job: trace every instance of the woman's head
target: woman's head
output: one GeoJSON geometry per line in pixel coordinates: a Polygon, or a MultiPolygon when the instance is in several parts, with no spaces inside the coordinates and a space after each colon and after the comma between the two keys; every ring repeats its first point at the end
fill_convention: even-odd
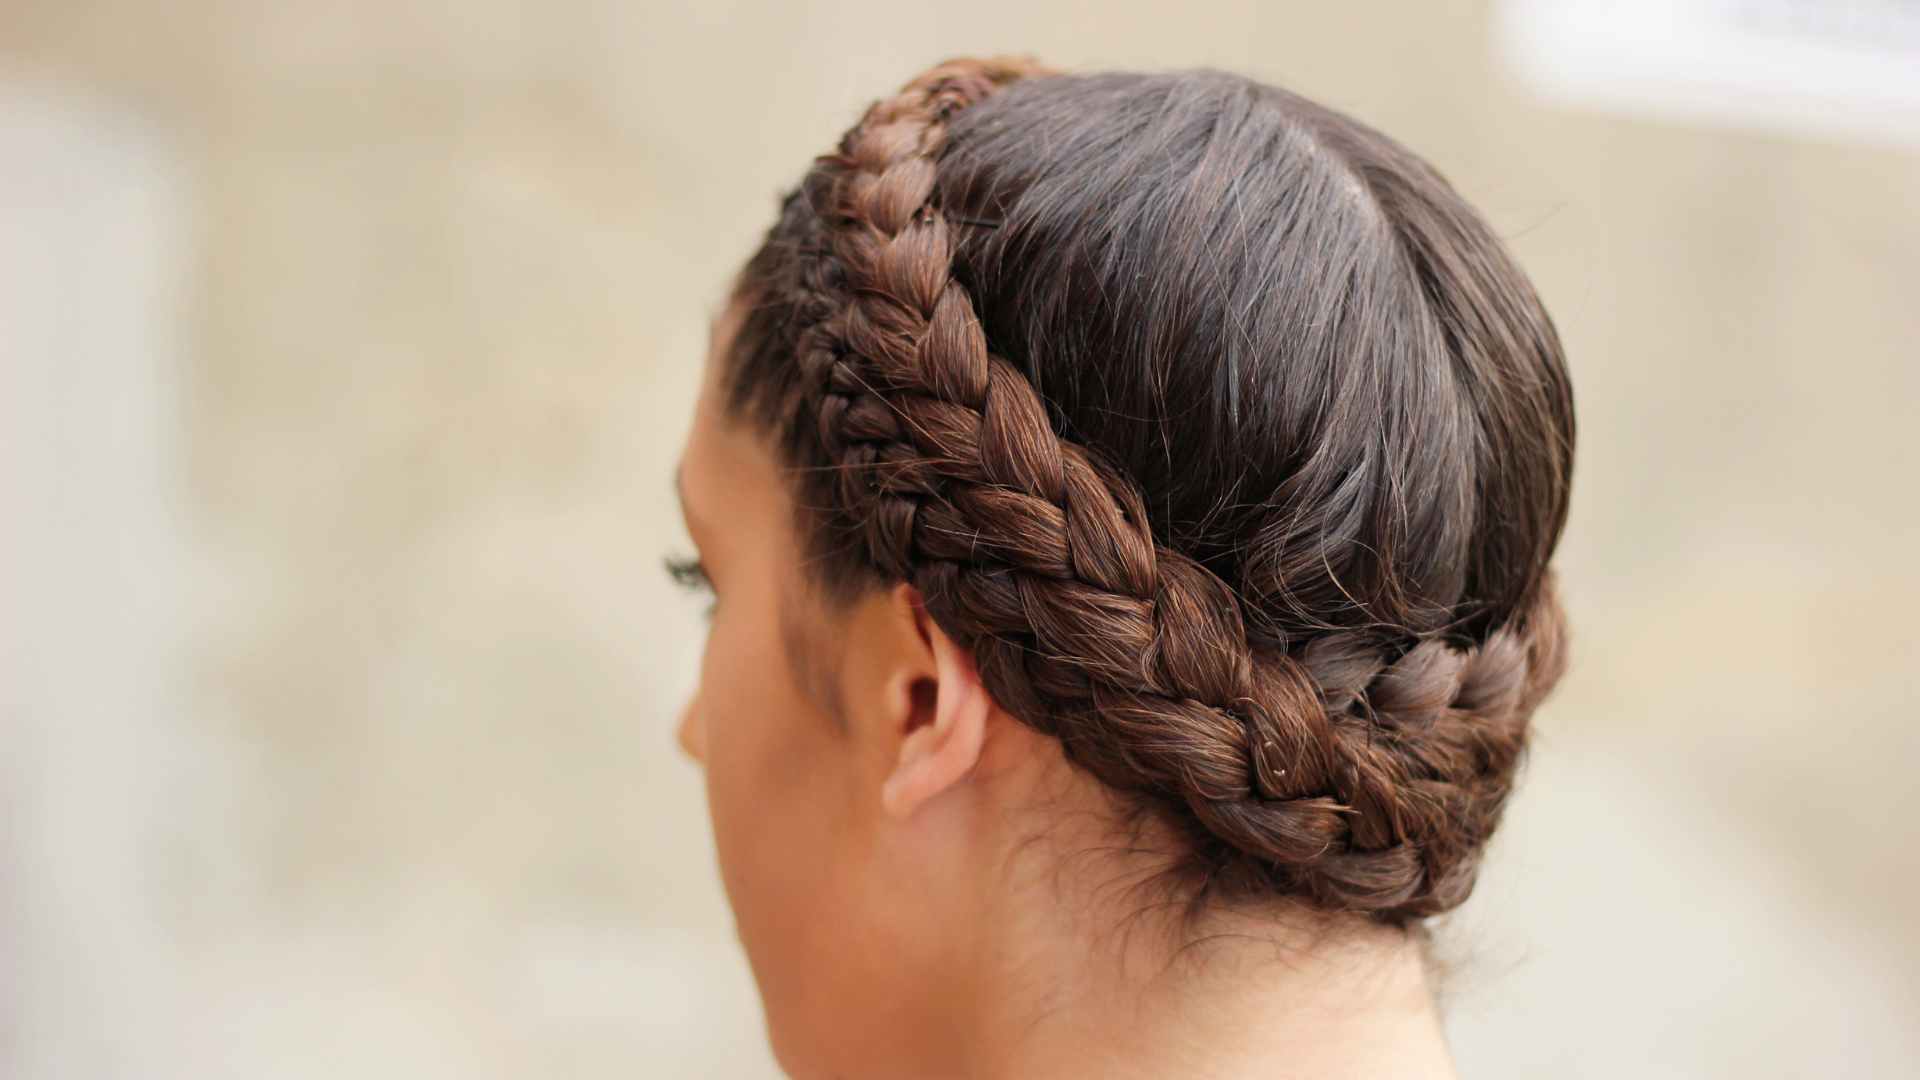
{"type": "Polygon", "coordinates": [[[942,926],[939,916],[988,904],[978,869],[1057,772],[1134,827],[1159,882],[1189,914],[1274,903],[1401,927],[1464,900],[1523,753],[1530,714],[1564,669],[1564,625],[1548,565],[1566,518],[1574,433],[1570,386],[1552,324],[1498,239],[1433,169],[1376,131],[1289,93],[1220,71],[1065,76],[1016,59],[941,64],[874,108],[807,173],[740,277],[718,327],[682,478],[696,539],[721,594],[700,687],[682,730],[705,761],[723,872],[780,1046],[803,980],[838,979],[887,995],[902,1031],[919,1022],[912,975],[962,969],[981,928],[942,926]]]}

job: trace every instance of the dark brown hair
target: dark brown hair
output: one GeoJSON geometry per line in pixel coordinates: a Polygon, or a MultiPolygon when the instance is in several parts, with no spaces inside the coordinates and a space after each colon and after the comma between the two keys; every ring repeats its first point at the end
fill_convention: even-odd
{"type": "Polygon", "coordinates": [[[735,284],[747,312],[724,367],[728,409],[769,431],[791,473],[813,579],[836,598],[894,580],[915,583],[940,627],[974,653],[984,682],[1007,712],[1062,741],[1068,758],[1172,824],[1186,837],[1195,895],[1284,895],[1400,925],[1463,901],[1522,759],[1531,712],[1563,673],[1565,625],[1548,564],[1567,517],[1574,434],[1571,388],[1553,324],[1500,241],[1436,171],[1380,132],[1288,92],[1222,71],[1063,74],[1021,57],[944,62],[872,108],[807,174],[735,284]]]}

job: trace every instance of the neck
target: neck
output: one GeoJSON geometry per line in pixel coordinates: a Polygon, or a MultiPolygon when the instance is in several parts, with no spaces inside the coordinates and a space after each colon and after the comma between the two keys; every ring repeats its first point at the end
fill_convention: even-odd
{"type": "Polygon", "coordinates": [[[1105,1077],[1312,1078],[1377,1077],[1452,1078],[1454,1072],[1418,950],[1410,943],[1344,941],[1297,953],[1272,933],[1213,940],[1186,955],[1171,959],[1161,973],[1125,972],[1083,952],[1074,966],[1064,954],[1048,961],[1030,952],[1028,962],[1002,971],[1005,995],[991,1001],[970,1044],[980,1051],[969,1074],[982,1077],[1105,1077]],[[1044,983],[1026,974],[1047,971],[1044,983]]]}
{"type": "Polygon", "coordinates": [[[1179,907],[1156,904],[1104,859],[1113,846],[1057,830],[1034,850],[1025,879],[989,894],[975,927],[968,996],[972,998],[954,1061],[968,1063],[964,1075],[983,1078],[1112,1077],[1312,1077],[1318,1080],[1386,1076],[1442,1080],[1455,1077],[1418,940],[1404,931],[1349,916],[1334,917],[1279,902],[1257,910],[1211,911],[1199,925],[1174,930],[1164,913],[1179,907]]]}

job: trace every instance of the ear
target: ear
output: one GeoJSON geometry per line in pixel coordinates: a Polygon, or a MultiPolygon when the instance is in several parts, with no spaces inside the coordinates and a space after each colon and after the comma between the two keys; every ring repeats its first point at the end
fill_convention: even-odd
{"type": "Polygon", "coordinates": [[[922,666],[900,676],[911,683],[893,698],[902,705],[899,718],[904,734],[895,763],[881,790],[883,808],[895,817],[906,818],[931,799],[959,783],[978,764],[992,704],[970,654],[951,639],[927,613],[917,590],[903,585],[899,601],[910,606],[914,628],[927,651],[922,666]]]}

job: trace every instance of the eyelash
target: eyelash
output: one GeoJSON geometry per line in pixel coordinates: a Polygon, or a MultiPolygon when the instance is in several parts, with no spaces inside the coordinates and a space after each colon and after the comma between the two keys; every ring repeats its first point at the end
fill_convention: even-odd
{"type": "MultiPolygon", "coordinates": [[[[671,580],[677,585],[690,591],[714,596],[713,585],[703,563],[695,557],[669,555],[664,560],[663,565],[671,580]]],[[[717,597],[707,605],[703,615],[710,620],[717,604],[717,597]]]]}

